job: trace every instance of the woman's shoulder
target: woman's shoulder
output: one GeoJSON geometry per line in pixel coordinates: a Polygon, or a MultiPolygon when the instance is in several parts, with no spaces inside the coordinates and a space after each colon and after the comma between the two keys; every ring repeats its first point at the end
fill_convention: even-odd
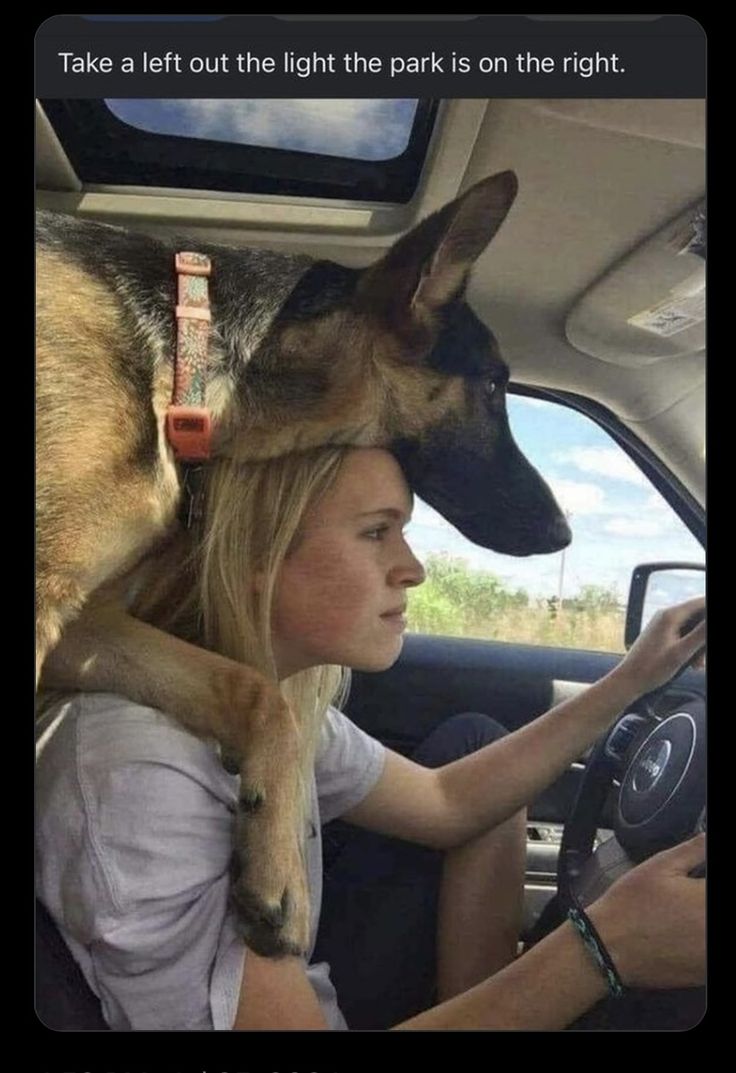
{"type": "Polygon", "coordinates": [[[199,778],[207,774],[218,782],[228,777],[220,765],[217,744],[197,737],[166,713],[113,693],[78,693],[57,698],[45,708],[36,728],[37,758],[42,765],[52,757],[62,761],[66,758],[80,770],[99,771],[131,766],[161,764],[188,774],[196,773],[199,778]]]}
{"type": "Polygon", "coordinates": [[[376,783],[383,769],[386,752],[385,747],[377,740],[357,726],[348,716],[331,706],[326,713],[316,758],[315,771],[322,824],[347,811],[360,801],[376,783]]]}
{"type": "Polygon", "coordinates": [[[122,928],[121,943],[136,943],[136,928],[152,924],[162,932],[164,919],[181,923],[183,908],[215,896],[226,883],[231,852],[233,807],[237,797],[232,777],[223,770],[213,744],[200,741],[163,713],[114,694],[89,694],[61,697],[45,710],[39,735],[36,774],[37,892],[56,918],[87,943],[122,928]],[[151,906],[158,906],[160,914],[152,923],[151,906]]]}
{"type": "Polygon", "coordinates": [[[347,715],[339,709],[333,706],[328,706],[324,717],[318,750],[318,757],[325,757],[332,750],[342,751],[354,749],[371,753],[384,749],[379,741],[360,727],[347,715]]]}

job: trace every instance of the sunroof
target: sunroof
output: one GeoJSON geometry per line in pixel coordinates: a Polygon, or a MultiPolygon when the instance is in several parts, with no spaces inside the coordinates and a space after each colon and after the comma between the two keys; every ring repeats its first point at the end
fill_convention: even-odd
{"type": "Polygon", "coordinates": [[[315,153],[361,160],[382,161],[398,157],[406,150],[417,110],[418,101],[405,99],[387,100],[264,99],[219,100],[205,99],[167,100],[109,99],[105,103],[117,118],[137,129],[153,133],[239,144],[315,153]]]}
{"type": "Polygon", "coordinates": [[[410,200],[417,188],[439,105],[435,100],[332,100],[310,99],[212,100],[81,99],[40,101],[80,179],[85,184],[270,194],[402,203],[410,200]]]}

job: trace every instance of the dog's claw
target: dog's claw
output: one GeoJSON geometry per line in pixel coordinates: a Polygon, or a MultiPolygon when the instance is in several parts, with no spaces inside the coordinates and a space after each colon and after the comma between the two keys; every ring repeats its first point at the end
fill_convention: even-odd
{"type": "Polygon", "coordinates": [[[289,933],[292,917],[289,893],[285,891],[278,905],[266,904],[251,890],[241,884],[234,884],[232,891],[232,899],[236,911],[237,927],[245,943],[256,953],[265,957],[292,956],[306,956],[305,944],[298,944],[289,933]]]}
{"type": "Polygon", "coordinates": [[[243,812],[248,813],[254,813],[263,805],[263,796],[256,791],[251,792],[242,792],[238,803],[243,812]]]}
{"type": "Polygon", "coordinates": [[[221,762],[225,770],[229,774],[236,775],[240,773],[240,761],[237,752],[230,750],[225,747],[221,747],[221,762]]]}

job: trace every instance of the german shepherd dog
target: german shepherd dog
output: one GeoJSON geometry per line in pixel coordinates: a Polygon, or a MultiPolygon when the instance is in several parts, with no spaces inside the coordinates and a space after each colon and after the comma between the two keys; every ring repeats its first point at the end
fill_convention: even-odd
{"type": "MultiPolygon", "coordinates": [[[[184,474],[166,437],[165,415],[172,398],[175,300],[174,254],[181,246],[119,228],[41,212],[37,231],[37,671],[48,688],[114,691],[167,712],[195,734],[216,740],[240,765],[242,803],[235,834],[233,895],[247,944],[265,956],[304,952],[308,946],[309,908],[301,855],[299,748],[290,714],[276,687],[252,669],[188,644],[128,615],[122,604],[100,597],[111,580],[126,577],[176,529],[184,474]]],[[[282,253],[197,244],[197,252],[211,260],[211,314],[206,399],[213,421],[212,455],[252,461],[329,444],[384,446],[395,453],[413,490],[476,543],[514,556],[557,551],[570,541],[569,528],[547,485],[519,451],[509,430],[504,399],[508,373],[494,337],[463,301],[469,271],[503,222],[517,193],[515,174],[505,172],[483,180],[399,239],[382,259],[364,271],[282,253]]]]}

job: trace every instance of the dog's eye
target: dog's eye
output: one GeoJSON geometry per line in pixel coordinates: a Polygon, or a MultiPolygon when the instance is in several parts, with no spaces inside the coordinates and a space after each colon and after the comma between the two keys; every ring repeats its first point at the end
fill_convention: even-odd
{"type": "Polygon", "coordinates": [[[496,389],[497,385],[494,380],[486,380],[484,383],[485,393],[488,397],[492,396],[496,389]]]}

